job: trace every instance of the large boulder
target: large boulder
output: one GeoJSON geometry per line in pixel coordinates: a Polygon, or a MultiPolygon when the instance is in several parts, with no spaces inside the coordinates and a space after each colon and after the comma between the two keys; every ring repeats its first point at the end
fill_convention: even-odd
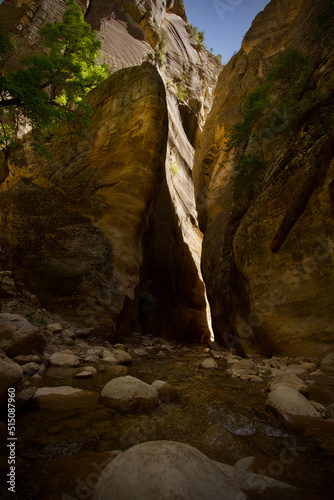
{"type": "Polygon", "coordinates": [[[50,364],[54,366],[63,366],[74,367],[79,365],[80,364],[80,360],[78,358],[72,351],[68,350],[63,350],[65,351],[61,351],[53,353],[50,357],[50,364]]]}
{"type": "Polygon", "coordinates": [[[156,380],[151,384],[154,389],[158,392],[159,398],[162,401],[167,403],[175,401],[178,399],[178,393],[175,387],[164,381],[160,380],[156,380]]]}
{"type": "Polygon", "coordinates": [[[101,401],[108,406],[125,413],[130,413],[138,411],[148,411],[153,410],[157,407],[159,398],[157,390],[150,385],[132,376],[126,376],[124,377],[119,377],[108,382],[104,387],[101,393],[101,401]]]}
{"type": "Polygon", "coordinates": [[[258,375],[259,371],[259,369],[257,365],[254,361],[246,359],[241,359],[243,360],[238,361],[232,365],[229,371],[231,375],[239,377],[247,376],[258,375]]]}
{"type": "Polygon", "coordinates": [[[275,389],[269,393],[266,403],[269,408],[279,415],[279,416],[288,427],[294,430],[298,431],[302,429],[308,424],[313,422],[316,420],[321,420],[321,415],[307,399],[296,389],[287,385],[282,384],[275,387],[275,389]]]}
{"type": "Polygon", "coordinates": [[[324,370],[334,372],[334,352],[330,352],[323,358],[320,364],[320,368],[324,370]]]}
{"type": "Polygon", "coordinates": [[[272,392],[277,386],[282,385],[286,385],[295,389],[301,393],[301,394],[305,394],[309,393],[307,384],[305,382],[295,375],[286,373],[282,373],[284,374],[277,374],[277,376],[273,376],[273,380],[270,382],[269,387],[272,392]]]}
{"type": "Polygon", "coordinates": [[[1,313],[0,316],[0,348],[6,352],[8,356],[12,357],[22,355],[26,355],[37,352],[42,352],[46,345],[46,339],[37,327],[28,322],[25,318],[17,314],[1,313]]]}
{"type": "Polygon", "coordinates": [[[208,499],[213,500],[241,500],[246,498],[236,483],[227,476],[218,466],[202,453],[194,448],[185,444],[168,441],[154,441],[140,444],[131,448],[114,459],[102,473],[100,481],[93,496],[93,500],[108,500],[113,497],[119,500],[169,500],[173,499],[194,500],[208,499]]]}
{"type": "Polygon", "coordinates": [[[22,379],[23,374],[23,370],[21,366],[5,356],[0,354],[0,405],[6,401],[8,396],[8,388],[16,388],[20,383],[22,379]]]}
{"type": "Polygon", "coordinates": [[[112,355],[120,364],[124,364],[127,365],[132,363],[132,359],[130,355],[126,352],[122,350],[118,349],[116,349],[112,351],[112,355]]]}

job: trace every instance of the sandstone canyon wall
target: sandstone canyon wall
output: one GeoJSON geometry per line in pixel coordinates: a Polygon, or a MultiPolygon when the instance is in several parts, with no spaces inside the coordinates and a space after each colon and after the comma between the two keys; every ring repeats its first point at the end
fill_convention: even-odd
{"type": "MultiPolygon", "coordinates": [[[[208,332],[205,292],[200,270],[202,235],[198,227],[193,185],[191,173],[196,139],[212,103],[213,92],[220,66],[210,53],[197,47],[197,42],[189,35],[183,1],[153,2],[93,0],[89,2],[78,2],[92,28],[98,31],[103,43],[102,59],[107,61],[113,74],[107,82],[90,94],[89,101],[95,112],[87,131],[78,139],[75,135],[49,139],[52,161],[36,156],[27,141],[22,143],[10,165],[10,174],[1,186],[1,233],[7,237],[8,252],[15,253],[11,263],[17,279],[24,282],[46,306],[78,322],[93,326],[97,324],[108,332],[127,332],[140,327],[143,331],[196,342],[208,332]],[[144,61],[164,39],[166,63],[159,69],[144,61]],[[183,82],[189,97],[184,101],[178,98],[177,89],[183,82]],[[169,168],[177,161],[176,173],[169,168]]],[[[21,3],[20,9],[13,1],[5,0],[1,6],[2,26],[15,38],[18,48],[17,54],[7,62],[7,66],[14,68],[20,64],[20,57],[38,46],[38,28],[46,22],[59,20],[65,7],[64,2],[34,1],[21,3]]]]}
{"type": "Polygon", "coordinates": [[[333,40],[322,28],[319,17],[328,4],[324,1],[294,0],[272,0],[255,19],[243,42],[241,49],[224,68],[220,75],[211,112],[206,122],[196,153],[194,177],[200,226],[204,234],[202,268],[212,312],[214,332],[218,341],[230,347],[238,346],[247,352],[256,352],[318,356],[323,356],[332,346],[334,337],[333,248],[333,167],[333,40]],[[298,97],[300,107],[308,100],[313,103],[300,119],[280,113],[278,109],[266,129],[257,153],[267,169],[263,180],[252,193],[235,198],[233,191],[237,174],[235,167],[242,157],[254,155],[250,141],[227,152],[226,145],[230,127],[241,120],[240,110],[247,94],[265,81],[265,76],[274,63],[279,52],[291,47],[308,58],[310,71],[298,97]]]}

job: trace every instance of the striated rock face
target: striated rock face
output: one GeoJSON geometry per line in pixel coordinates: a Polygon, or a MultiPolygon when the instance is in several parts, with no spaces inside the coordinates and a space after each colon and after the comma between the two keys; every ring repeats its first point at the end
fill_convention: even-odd
{"type": "Polygon", "coordinates": [[[316,36],[318,28],[317,19],[325,1],[272,1],[256,18],[245,38],[241,49],[223,70],[219,78],[212,110],[205,125],[195,159],[194,176],[200,225],[204,234],[202,268],[211,308],[216,339],[229,347],[238,346],[248,352],[261,350],[269,354],[284,353],[323,357],[333,341],[333,308],[334,298],[332,286],[333,266],[333,200],[331,188],[333,180],[333,129],[330,79],[334,62],[329,41],[316,36]],[[255,154],[249,149],[239,148],[228,155],[225,150],[227,131],[231,125],[241,120],[239,110],[248,92],[260,84],[279,51],[290,46],[308,56],[312,67],[309,78],[302,91],[300,100],[311,99],[318,91],[328,97],[311,109],[295,127],[291,118],[280,115],[272,122],[261,152],[262,159],[268,166],[265,180],[252,198],[233,199],[233,168],[244,154],[255,154]],[[285,133],[279,133],[287,123],[291,128],[285,133]]]}
{"type": "MultiPolygon", "coordinates": [[[[212,103],[213,93],[220,66],[211,54],[204,49],[200,50],[196,41],[190,36],[183,3],[179,0],[138,2],[96,0],[82,3],[87,20],[103,40],[103,57],[108,61],[112,73],[122,68],[138,65],[165,39],[167,63],[158,69],[166,87],[169,126],[166,157],[160,156],[166,139],[158,126],[152,143],[149,130],[143,127],[144,140],[137,151],[137,143],[130,141],[133,157],[141,156],[144,151],[150,164],[165,163],[165,174],[157,168],[150,179],[144,182],[131,173],[127,181],[114,173],[122,169],[118,166],[129,163],[128,153],[123,152],[123,139],[114,131],[123,129],[120,120],[128,120],[134,110],[128,104],[135,92],[142,93],[147,86],[136,72],[129,73],[128,81],[134,93],[122,97],[110,112],[109,104],[101,111],[104,99],[115,99],[114,93],[106,89],[97,99],[91,94],[91,103],[96,109],[93,124],[88,131],[87,141],[72,138],[71,145],[58,143],[55,164],[40,173],[37,159],[23,182],[7,193],[2,206],[12,205],[11,196],[18,200],[25,191],[36,199],[36,205],[53,205],[41,215],[34,203],[31,209],[42,240],[34,236],[34,244],[42,246],[38,251],[23,239],[21,227],[15,243],[21,240],[20,255],[30,253],[33,270],[36,263],[40,278],[36,278],[34,288],[40,299],[63,310],[65,305],[85,322],[93,323],[97,315],[111,328],[116,319],[118,329],[126,333],[130,327],[182,340],[198,341],[209,336],[205,291],[200,269],[202,238],[198,225],[191,172],[196,141],[212,103]],[[107,203],[115,208],[106,216],[102,201],[91,201],[91,196],[105,197],[107,192],[122,193],[123,189],[134,192],[134,197],[119,194],[107,203]],[[57,227],[58,237],[53,239],[52,259],[50,259],[48,235],[52,225],[57,227]],[[103,158],[104,180],[96,175],[96,166],[101,164],[103,158]],[[182,101],[178,97],[178,89],[185,89],[189,96],[182,101]],[[87,162],[92,162],[92,176],[82,169],[87,162]],[[49,185],[45,178],[50,178],[52,188],[47,195],[42,189],[49,185]],[[52,283],[55,266],[60,277],[57,283],[52,283]],[[107,173],[108,157],[114,168],[113,174],[107,173]],[[169,168],[175,161],[179,170],[175,175],[169,168]],[[71,245],[67,241],[70,233],[76,234],[71,245]],[[46,214],[57,213],[57,217],[45,219],[46,214]],[[131,237],[122,236],[131,227],[131,237]],[[151,191],[151,180],[158,191],[151,191]],[[63,203],[70,193],[72,201],[63,203]],[[143,195],[145,200],[142,205],[139,200],[143,195]],[[45,180],[33,181],[39,176],[45,180]],[[124,117],[115,119],[117,113],[124,117]],[[96,213],[103,210],[104,216],[96,213]]],[[[64,5],[58,5],[52,10],[48,0],[30,3],[31,16],[20,32],[18,40],[21,54],[27,53],[38,42],[38,28],[46,21],[60,18],[64,5]]],[[[2,5],[6,29],[15,32],[14,7],[7,1],[2,5]]],[[[26,209],[21,202],[12,215],[27,224],[26,209]]],[[[131,119],[132,127],[138,119],[138,131],[147,118],[143,116],[131,119]]],[[[20,280],[27,279],[27,273],[20,273],[20,280]]],[[[15,66],[19,61],[9,60],[8,65],[15,66]]],[[[28,159],[19,159],[20,164],[32,162],[28,159]]],[[[35,281],[30,272],[29,285],[35,281]]],[[[22,170],[15,179],[23,176],[22,170]]],[[[21,8],[21,15],[28,7],[21,8]]]]}
{"type": "Polygon", "coordinates": [[[169,122],[169,129],[166,162],[166,177],[161,186],[154,214],[146,242],[144,265],[139,293],[139,320],[142,331],[185,340],[197,341],[209,335],[208,331],[205,292],[200,269],[202,235],[198,227],[193,185],[191,174],[197,135],[203,124],[212,103],[212,96],[220,66],[208,52],[196,50],[196,42],[189,36],[183,1],[155,2],[145,2],[145,9],[142,3],[134,1],[107,2],[98,0],[92,3],[87,19],[94,29],[99,30],[104,41],[103,49],[113,69],[139,63],[146,56],[153,53],[152,48],[164,38],[166,42],[166,64],[159,69],[166,87],[169,122]],[[177,98],[177,90],[184,85],[190,97],[183,103],[177,98]],[[179,171],[176,175],[171,172],[170,167],[176,160],[179,171]]]}
{"type": "Polygon", "coordinates": [[[188,341],[198,341],[209,336],[206,307],[205,292],[200,269],[202,236],[198,226],[192,177],[192,169],[197,135],[203,124],[212,102],[212,97],[219,65],[208,53],[196,51],[194,42],[189,36],[184,19],[173,13],[166,13],[162,26],[167,38],[167,62],[160,70],[166,84],[169,121],[169,130],[166,163],[166,179],[162,183],[147,244],[147,255],[146,266],[140,292],[140,319],[144,331],[154,330],[156,335],[165,335],[188,341]],[[177,97],[178,88],[184,85],[190,97],[183,103],[177,97]],[[173,171],[174,164],[178,168],[173,171]]]}
{"type": "Polygon", "coordinates": [[[39,157],[32,153],[27,142],[23,145],[19,160],[21,167],[2,187],[1,202],[1,231],[7,235],[8,243],[15,252],[15,271],[26,285],[34,290],[44,303],[67,314],[67,316],[113,327],[123,309],[125,299],[133,300],[139,283],[143,254],[143,239],[148,226],[163,174],[167,136],[167,113],[164,87],[156,70],[147,62],[141,66],[123,70],[112,76],[90,94],[89,100],[94,112],[87,134],[78,139],[67,132],[58,140],[53,140],[50,150],[55,157],[52,161],[39,157]]]}

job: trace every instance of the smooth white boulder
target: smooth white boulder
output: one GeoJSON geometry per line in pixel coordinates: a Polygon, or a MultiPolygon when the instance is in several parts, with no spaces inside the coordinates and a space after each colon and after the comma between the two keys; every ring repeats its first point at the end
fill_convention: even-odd
{"type": "Polygon", "coordinates": [[[259,369],[257,365],[254,361],[246,359],[241,359],[241,360],[234,363],[232,365],[229,370],[230,374],[237,377],[247,376],[254,375],[258,375],[259,373],[259,369]]]}
{"type": "Polygon", "coordinates": [[[311,403],[297,390],[287,385],[282,384],[275,387],[275,389],[269,393],[266,404],[280,416],[287,426],[297,431],[309,423],[315,420],[321,419],[321,416],[311,403]]]}
{"type": "Polygon", "coordinates": [[[200,363],[199,368],[201,368],[207,370],[217,369],[218,367],[218,365],[214,359],[210,357],[211,358],[207,358],[200,363]]]}
{"type": "Polygon", "coordinates": [[[63,351],[62,351],[54,353],[50,356],[50,364],[54,366],[64,366],[73,367],[77,366],[81,363],[80,362],[76,355],[71,351],[67,350],[63,351]]]}
{"type": "Polygon", "coordinates": [[[303,394],[307,394],[308,392],[308,387],[304,381],[295,375],[285,373],[287,374],[283,374],[276,376],[274,376],[272,381],[270,382],[269,387],[271,391],[275,389],[278,385],[287,385],[295,389],[299,392],[303,394]]]}
{"type": "Polygon", "coordinates": [[[101,401],[108,406],[124,413],[132,413],[138,411],[148,411],[153,410],[157,407],[159,398],[158,393],[154,387],[132,376],[125,376],[116,378],[108,382],[104,387],[101,393],[101,401]]]}
{"type": "Polygon", "coordinates": [[[196,449],[185,444],[168,441],[153,441],[136,445],[115,458],[102,473],[92,500],[110,500],[111,498],[119,500],[215,500],[246,500],[245,496],[239,488],[235,481],[231,480],[224,471],[206,456],[196,449]]]}

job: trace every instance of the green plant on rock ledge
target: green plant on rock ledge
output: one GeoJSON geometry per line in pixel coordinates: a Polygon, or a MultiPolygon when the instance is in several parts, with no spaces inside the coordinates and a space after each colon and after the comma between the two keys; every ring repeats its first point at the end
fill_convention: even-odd
{"type": "Polygon", "coordinates": [[[327,0],[317,19],[318,28],[317,37],[328,37],[326,36],[334,37],[334,4],[333,0],[327,0]]]}
{"type": "Polygon", "coordinates": [[[235,201],[245,196],[249,197],[253,197],[263,181],[267,168],[267,166],[259,156],[255,155],[244,155],[234,167],[233,190],[233,198],[235,201]]]}
{"type": "Polygon", "coordinates": [[[200,31],[198,27],[190,24],[189,23],[186,27],[188,34],[196,40],[197,44],[197,49],[200,51],[204,49],[204,31],[200,31]]]}
{"type": "Polygon", "coordinates": [[[178,100],[182,103],[186,102],[187,101],[189,97],[189,93],[187,87],[183,84],[172,79],[168,78],[166,81],[166,87],[169,89],[173,88],[175,91],[178,100]]]}
{"type": "Polygon", "coordinates": [[[158,34],[159,36],[159,41],[155,47],[154,50],[153,54],[151,53],[147,54],[146,59],[148,62],[152,62],[160,67],[164,66],[166,62],[166,56],[168,48],[167,43],[167,36],[165,32],[161,29],[160,29],[158,34]]]}
{"type": "Polygon", "coordinates": [[[176,94],[179,101],[183,103],[184,102],[189,98],[189,94],[187,88],[183,85],[177,84],[176,87],[176,94]]]}
{"type": "Polygon", "coordinates": [[[174,161],[169,167],[169,169],[173,175],[177,175],[180,170],[180,169],[179,165],[177,161],[174,161]]]}
{"type": "Polygon", "coordinates": [[[267,134],[269,125],[279,113],[283,118],[284,126],[276,127],[277,132],[282,132],[297,122],[314,103],[309,100],[302,100],[303,90],[311,72],[312,68],[306,57],[294,48],[288,48],[278,55],[273,66],[269,71],[263,84],[258,86],[246,96],[241,112],[242,120],[231,127],[226,147],[227,151],[252,141],[259,143],[267,134]],[[289,117],[286,121],[283,117],[289,117]]]}

